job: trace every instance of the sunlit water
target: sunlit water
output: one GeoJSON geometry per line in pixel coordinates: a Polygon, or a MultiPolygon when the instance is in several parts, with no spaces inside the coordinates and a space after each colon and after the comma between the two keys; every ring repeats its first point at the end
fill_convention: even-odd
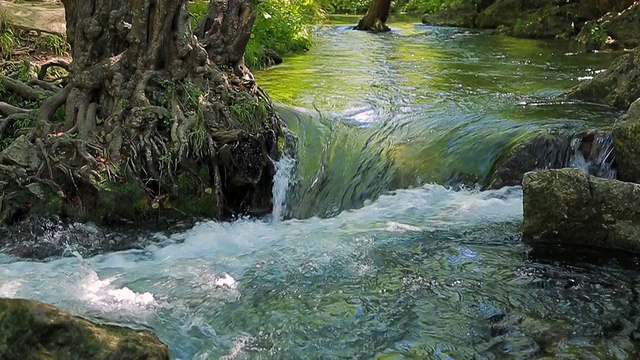
{"type": "Polygon", "coordinates": [[[606,65],[610,58],[591,55],[568,56],[566,45],[486,36],[460,30],[395,24],[401,27],[391,34],[374,35],[332,28],[320,30],[315,48],[308,55],[287,59],[286,65],[256,74],[277,100],[304,107],[316,106],[325,117],[309,112],[291,123],[301,140],[299,161],[280,160],[274,188],[275,215],[265,220],[243,219],[230,223],[204,222],[183,233],[153,236],[154,246],[84,258],[80,254],[46,262],[28,262],[0,255],[0,297],[23,297],[41,300],[95,320],[151,329],[170,347],[172,359],[370,359],[531,359],[556,356],[567,359],[636,359],[640,354],[634,345],[638,337],[638,261],[634,258],[574,253],[570,262],[558,261],[557,252],[533,256],[521,242],[522,192],[518,187],[491,191],[449,188],[428,182],[444,182],[459,171],[481,173],[510,135],[531,129],[567,127],[572,131],[610,122],[616,113],[606,108],[550,101],[553,96],[606,65]]]}
{"type": "MultiPolygon", "coordinates": [[[[392,189],[416,187],[426,183],[455,184],[462,182],[466,184],[484,183],[497,156],[514,137],[550,130],[570,134],[595,128],[607,128],[620,114],[612,109],[594,104],[579,104],[562,99],[560,95],[571,87],[605,69],[617,54],[578,54],[569,42],[531,40],[489,35],[480,31],[451,28],[429,27],[407,21],[390,23],[393,31],[387,35],[353,31],[340,24],[318,30],[317,45],[307,53],[290,58],[281,65],[256,73],[256,77],[276,101],[309,109],[306,117],[287,117],[290,126],[301,138],[299,191],[293,199],[292,214],[300,219],[309,216],[332,216],[343,210],[361,206],[364,202],[392,189]]],[[[356,22],[358,18],[346,17],[338,20],[356,22]]]]}

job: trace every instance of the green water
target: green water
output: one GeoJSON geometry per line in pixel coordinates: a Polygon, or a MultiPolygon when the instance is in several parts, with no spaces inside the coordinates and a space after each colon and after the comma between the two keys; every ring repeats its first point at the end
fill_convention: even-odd
{"type": "Polygon", "coordinates": [[[392,33],[374,34],[348,30],[347,24],[357,22],[356,17],[343,16],[334,19],[335,24],[317,31],[316,44],[308,53],[288,58],[283,65],[256,72],[255,77],[276,101],[319,111],[324,119],[298,119],[287,116],[291,127],[301,138],[301,186],[292,214],[297,217],[336,215],[341,210],[357,207],[388,189],[407,188],[429,183],[448,184],[462,181],[467,184],[483,183],[497,155],[511,139],[524,133],[550,129],[572,133],[596,127],[607,128],[620,113],[599,105],[577,104],[565,101],[559,96],[578,82],[604,69],[618,54],[577,54],[569,42],[517,39],[461,29],[429,27],[401,18],[404,22],[391,22],[392,33]]]}
{"type": "MultiPolygon", "coordinates": [[[[273,191],[281,201],[289,183],[294,184],[283,203],[296,218],[278,221],[243,219],[231,223],[203,222],[184,232],[140,239],[150,244],[141,249],[110,253],[83,259],[77,247],[77,256],[41,262],[24,261],[0,255],[0,296],[38,299],[95,320],[151,329],[169,346],[175,359],[639,359],[640,315],[638,311],[639,259],[619,254],[570,249],[533,252],[521,243],[522,191],[517,187],[488,191],[448,188],[441,185],[461,174],[472,178],[484,176],[491,161],[512,135],[547,128],[571,131],[610,124],[616,113],[604,107],[559,101],[555,96],[608,64],[613,55],[568,55],[568,44],[495,37],[456,29],[424,27],[410,23],[391,23],[396,31],[378,36],[331,27],[318,30],[317,46],[308,53],[288,59],[284,65],[255,74],[277,101],[316,110],[301,110],[279,107],[300,139],[298,173],[280,173],[273,191]]],[[[57,241],[56,234],[49,234],[40,241],[57,241]]]]}

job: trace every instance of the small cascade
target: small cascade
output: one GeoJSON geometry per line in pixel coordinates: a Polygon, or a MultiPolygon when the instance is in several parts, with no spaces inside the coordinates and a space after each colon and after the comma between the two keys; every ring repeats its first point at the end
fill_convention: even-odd
{"type": "Polygon", "coordinates": [[[283,219],[286,206],[286,198],[291,182],[296,163],[295,159],[287,155],[286,155],[274,163],[276,169],[276,173],[274,179],[272,191],[273,197],[273,203],[272,220],[275,224],[283,219]]]}
{"type": "Polygon", "coordinates": [[[583,133],[576,136],[571,140],[571,155],[568,165],[573,168],[578,168],[589,174],[599,177],[609,179],[615,179],[617,176],[617,171],[615,167],[615,158],[613,146],[613,136],[611,132],[597,131],[590,131],[592,132],[583,133]]]}

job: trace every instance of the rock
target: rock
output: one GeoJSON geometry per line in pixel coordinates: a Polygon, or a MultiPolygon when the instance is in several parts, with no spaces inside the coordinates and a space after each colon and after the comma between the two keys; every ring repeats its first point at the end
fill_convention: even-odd
{"type": "Polygon", "coordinates": [[[616,49],[620,49],[625,48],[629,49],[637,47],[640,43],[640,35],[637,30],[640,26],[640,3],[635,3],[620,12],[615,10],[608,13],[596,20],[589,22],[582,27],[577,37],[578,43],[588,50],[596,50],[605,48],[616,49]]]}
{"type": "Polygon", "coordinates": [[[527,1],[517,0],[497,0],[478,15],[477,25],[482,28],[497,28],[501,26],[512,27],[522,18],[523,14],[527,13],[535,9],[535,5],[531,4],[527,1]]]}
{"type": "Polygon", "coordinates": [[[30,193],[37,197],[39,199],[44,199],[44,192],[41,187],[40,184],[36,183],[32,183],[26,186],[26,187],[30,193]]]}
{"type": "Polygon", "coordinates": [[[283,62],[283,58],[282,57],[279,53],[274,50],[267,48],[264,49],[264,54],[265,56],[268,60],[268,64],[271,65],[277,65],[282,63],[283,62]]]}
{"type": "Polygon", "coordinates": [[[617,120],[613,128],[614,142],[614,147],[616,150],[616,158],[618,170],[618,178],[623,181],[640,183],[640,99],[637,99],[630,107],[628,112],[617,120]]]}
{"type": "Polygon", "coordinates": [[[441,10],[433,14],[427,14],[422,18],[422,22],[427,25],[440,26],[471,27],[475,27],[476,18],[478,15],[478,11],[476,6],[473,1],[467,0],[456,2],[449,2],[444,5],[441,10]]]}
{"type": "Polygon", "coordinates": [[[39,359],[169,359],[168,347],[150,332],[109,325],[98,325],[81,318],[70,315],[53,306],[30,300],[14,299],[0,299],[0,358],[8,360],[39,359]]]}
{"type": "Polygon", "coordinates": [[[635,50],[616,59],[607,70],[597,75],[592,79],[582,83],[572,89],[567,93],[567,97],[587,101],[608,104],[623,109],[627,109],[631,103],[640,97],[640,48],[636,48],[635,50]]]}
{"type": "Polygon", "coordinates": [[[609,180],[593,177],[577,169],[561,169],[526,173],[523,180],[523,200],[524,214],[523,241],[532,244],[559,244],[589,246],[640,252],[640,200],[640,185],[616,180],[609,180]]]}
{"type": "Polygon", "coordinates": [[[40,164],[40,160],[38,156],[38,150],[36,146],[28,140],[26,136],[22,135],[9,145],[5,150],[0,153],[0,158],[13,164],[28,168],[33,171],[37,170],[40,164]]]}
{"type": "MultiPolygon", "coordinates": [[[[16,222],[11,226],[5,227],[0,227],[0,252],[10,254],[17,257],[35,260],[43,260],[67,256],[73,256],[75,251],[84,258],[103,253],[142,248],[160,239],[152,234],[157,228],[142,229],[140,224],[126,227],[114,227],[107,229],[89,224],[76,223],[51,217],[31,216],[27,220],[16,222]]],[[[172,233],[182,226],[178,226],[167,229],[167,233],[172,233]]]]}
{"type": "Polygon", "coordinates": [[[483,28],[504,28],[501,32],[519,37],[536,38],[568,38],[576,34],[586,21],[599,18],[609,11],[620,11],[632,4],[634,0],[589,0],[575,1],[553,0],[535,0],[531,1],[519,0],[496,0],[477,16],[476,26],[483,28]]]}
{"type": "Polygon", "coordinates": [[[508,186],[513,186],[522,184],[522,180],[525,173],[533,170],[552,169],[565,167],[569,161],[571,152],[570,147],[571,143],[568,135],[544,131],[536,133],[527,133],[518,137],[513,139],[504,149],[493,164],[489,177],[485,183],[485,188],[496,189],[508,186]]]}

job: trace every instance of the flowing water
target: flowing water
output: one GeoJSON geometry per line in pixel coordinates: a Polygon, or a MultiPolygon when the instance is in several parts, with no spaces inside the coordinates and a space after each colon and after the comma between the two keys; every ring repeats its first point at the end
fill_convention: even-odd
{"type": "Polygon", "coordinates": [[[546,356],[570,359],[637,359],[640,353],[635,344],[640,335],[638,305],[638,259],[622,255],[570,250],[532,253],[521,243],[522,191],[517,187],[486,191],[442,186],[458,178],[475,180],[485,176],[495,156],[513,136],[548,129],[576,132],[610,124],[617,114],[608,108],[557,100],[557,94],[608,65],[612,55],[573,55],[565,43],[510,39],[457,29],[425,27],[399,21],[391,34],[377,35],[348,31],[339,26],[318,29],[317,45],[307,54],[288,59],[284,65],[255,74],[277,101],[316,110],[293,111],[282,107],[299,139],[297,160],[280,159],[274,189],[274,214],[269,220],[241,219],[231,223],[203,222],[182,233],[154,235],[147,247],[83,258],[82,254],[43,262],[24,261],[0,254],[0,297],[27,297],[51,303],[74,313],[107,322],[151,329],[169,345],[174,359],[403,359],[534,359],[546,356]]]}

